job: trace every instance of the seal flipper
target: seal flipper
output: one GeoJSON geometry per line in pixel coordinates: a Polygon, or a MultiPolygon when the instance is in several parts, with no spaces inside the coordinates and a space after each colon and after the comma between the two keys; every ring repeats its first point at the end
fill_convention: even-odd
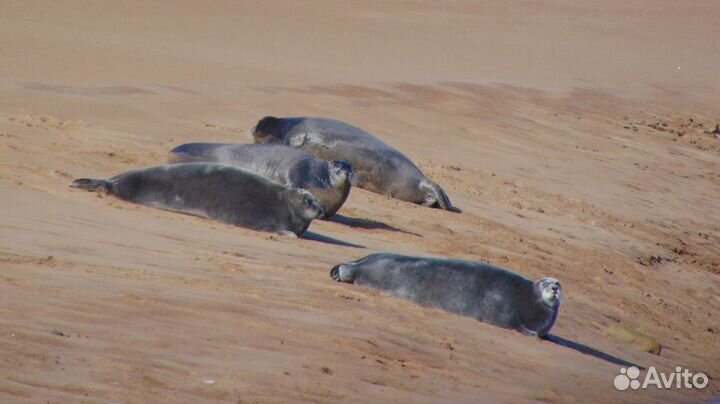
{"type": "Polygon", "coordinates": [[[337,265],[333,267],[330,272],[330,277],[334,280],[338,282],[342,281],[341,280],[339,271],[340,265],[337,265]]]}
{"type": "Polygon", "coordinates": [[[187,143],[176,147],[168,153],[168,163],[173,164],[180,163],[201,162],[205,162],[219,146],[224,145],[217,143],[187,143]]]}
{"type": "Polygon", "coordinates": [[[518,331],[527,336],[541,338],[543,337],[539,335],[538,332],[528,329],[523,326],[520,326],[518,330],[518,331]]]}
{"type": "Polygon", "coordinates": [[[76,188],[85,189],[89,191],[98,191],[109,192],[113,184],[110,181],[102,179],[97,179],[81,178],[73,181],[69,186],[76,188]]]}
{"type": "Polygon", "coordinates": [[[442,188],[437,184],[433,182],[429,181],[431,187],[437,196],[436,205],[441,209],[450,211],[456,213],[461,213],[462,211],[458,208],[453,206],[449,199],[449,198],[442,188]]]}
{"type": "Polygon", "coordinates": [[[353,283],[355,276],[355,271],[353,267],[352,269],[348,263],[342,263],[344,264],[339,264],[335,266],[331,269],[330,274],[331,278],[336,281],[339,282],[353,283]]]}
{"type": "Polygon", "coordinates": [[[167,160],[168,164],[190,163],[195,162],[204,162],[204,159],[200,156],[196,156],[183,152],[178,152],[172,151],[168,153],[168,158],[167,160]]]}
{"type": "Polygon", "coordinates": [[[305,142],[306,142],[308,137],[307,133],[301,133],[299,134],[294,135],[289,139],[289,143],[288,145],[295,148],[301,148],[305,142]]]}

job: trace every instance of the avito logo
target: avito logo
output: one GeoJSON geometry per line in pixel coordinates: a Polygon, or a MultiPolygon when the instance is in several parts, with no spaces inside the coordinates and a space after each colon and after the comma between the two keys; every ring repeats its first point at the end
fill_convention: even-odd
{"type": "Polygon", "coordinates": [[[680,389],[702,389],[708,386],[709,380],[707,376],[703,373],[693,373],[688,369],[684,369],[678,366],[673,373],[667,374],[660,372],[654,367],[649,367],[642,382],[640,379],[640,369],[634,366],[620,369],[620,374],[614,378],[614,385],[617,390],[623,391],[629,388],[634,390],[647,388],[649,386],[654,386],[660,389],[669,389],[673,388],[680,389]]]}

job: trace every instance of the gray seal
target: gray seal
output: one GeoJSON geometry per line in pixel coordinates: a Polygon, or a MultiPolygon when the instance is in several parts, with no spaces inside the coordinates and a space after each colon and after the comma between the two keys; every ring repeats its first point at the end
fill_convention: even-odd
{"type": "Polygon", "coordinates": [[[156,208],[204,217],[255,230],[298,236],[306,230],[312,220],[322,213],[322,209],[314,197],[305,190],[288,188],[251,172],[231,165],[208,163],[189,163],[158,166],[130,171],[108,179],[78,179],[72,182],[71,187],[107,192],[127,201],[156,208]]]}
{"type": "Polygon", "coordinates": [[[333,280],[367,286],[424,306],[438,308],[502,327],[519,331],[527,335],[542,337],[547,335],[557,318],[562,292],[560,284],[555,278],[543,278],[533,281],[504,269],[480,262],[450,259],[426,258],[381,253],[367,256],[359,260],[340,264],[331,269],[330,274],[333,280]]]}
{"type": "Polygon", "coordinates": [[[269,116],[260,120],[252,131],[255,143],[279,143],[304,150],[322,159],[348,161],[354,170],[353,185],[362,188],[398,199],[430,207],[459,212],[457,208],[453,207],[447,195],[440,186],[428,179],[413,162],[397,150],[386,144],[376,137],[358,128],[339,121],[321,118],[278,118],[269,116]]]}
{"type": "Polygon", "coordinates": [[[319,159],[307,152],[279,144],[232,144],[210,143],[187,143],[174,148],[169,154],[168,163],[211,162],[234,165],[248,170],[291,188],[302,188],[313,194],[323,209],[325,219],[336,213],[347,199],[351,188],[352,169],[349,163],[342,161],[328,161],[319,159]]]}

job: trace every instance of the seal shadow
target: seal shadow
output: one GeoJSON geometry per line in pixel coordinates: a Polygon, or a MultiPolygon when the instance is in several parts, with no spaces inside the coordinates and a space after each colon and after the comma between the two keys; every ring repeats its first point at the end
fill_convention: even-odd
{"type": "Polygon", "coordinates": [[[553,343],[572,349],[584,354],[592,356],[607,361],[616,365],[627,367],[634,366],[642,370],[646,369],[644,367],[622,359],[603,352],[582,344],[553,335],[549,334],[542,339],[553,343]]]}
{"type": "Polygon", "coordinates": [[[361,248],[365,250],[366,246],[351,243],[347,242],[327,236],[322,235],[314,232],[307,231],[298,238],[306,240],[321,242],[334,245],[355,248],[361,248]]]}
{"type": "Polygon", "coordinates": [[[351,227],[372,230],[377,229],[391,231],[422,237],[421,235],[416,233],[407,231],[387,224],[379,221],[345,216],[340,214],[336,214],[331,217],[326,219],[325,220],[351,227]]]}

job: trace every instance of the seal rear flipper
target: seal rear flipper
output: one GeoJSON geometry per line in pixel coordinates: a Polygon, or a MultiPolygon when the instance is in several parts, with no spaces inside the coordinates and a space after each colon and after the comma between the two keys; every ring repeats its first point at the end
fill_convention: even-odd
{"type": "Polygon", "coordinates": [[[438,196],[437,200],[437,204],[439,208],[450,211],[456,213],[461,213],[462,211],[458,208],[453,206],[448,196],[445,192],[439,185],[435,183],[431,183],[432,188],[434,189],[438,196]]]}
{"type": "Polygon", "coordinates": [[[348,264],[338,264],[331,269],[330,274],[331,278],[336,281],[339,282],[353,283],[355,275],[355,272],[352,267],[351,269],[348,264]]]}
{"type": "Polygon", "coordinates": [[[76,188],[85,189],[89,191],[100,191],[109,192],[112,185],[110,181],[102,179],[97,179],[81,178],[73,181],[69,186],[76,188]]]}
{"type": "Polygon", "coordinates": [[[167,163],[170,164],[188,163],[199,162],[203,162],[208,161],[201,156],[192,155],[182,151],[176,151],[174,150],[168,153],[167,163]]]}
{"type": "Polygon", "coordinates": [[[214,155],[216,151],[226,145],[221,143],[186,143],[173,148],[168,154],[168,163],[178,163],[201,162],[212,162],[216,160],[214,155]]]}
{"type": "Polygon", "coordinates": [[[281,236],[297,239],[298,238],[298,234],[288,230],[282,230],[284,231],[279,231],[275,234],[277,234],[281,236]]]}
{"type": "Polygon", "coordinates": [[[339,271],[340,265],[337,265],[333,267],[330,272],[330,277],[334,280],[338,282],[342,281],[341,280],[339,271]]]}

